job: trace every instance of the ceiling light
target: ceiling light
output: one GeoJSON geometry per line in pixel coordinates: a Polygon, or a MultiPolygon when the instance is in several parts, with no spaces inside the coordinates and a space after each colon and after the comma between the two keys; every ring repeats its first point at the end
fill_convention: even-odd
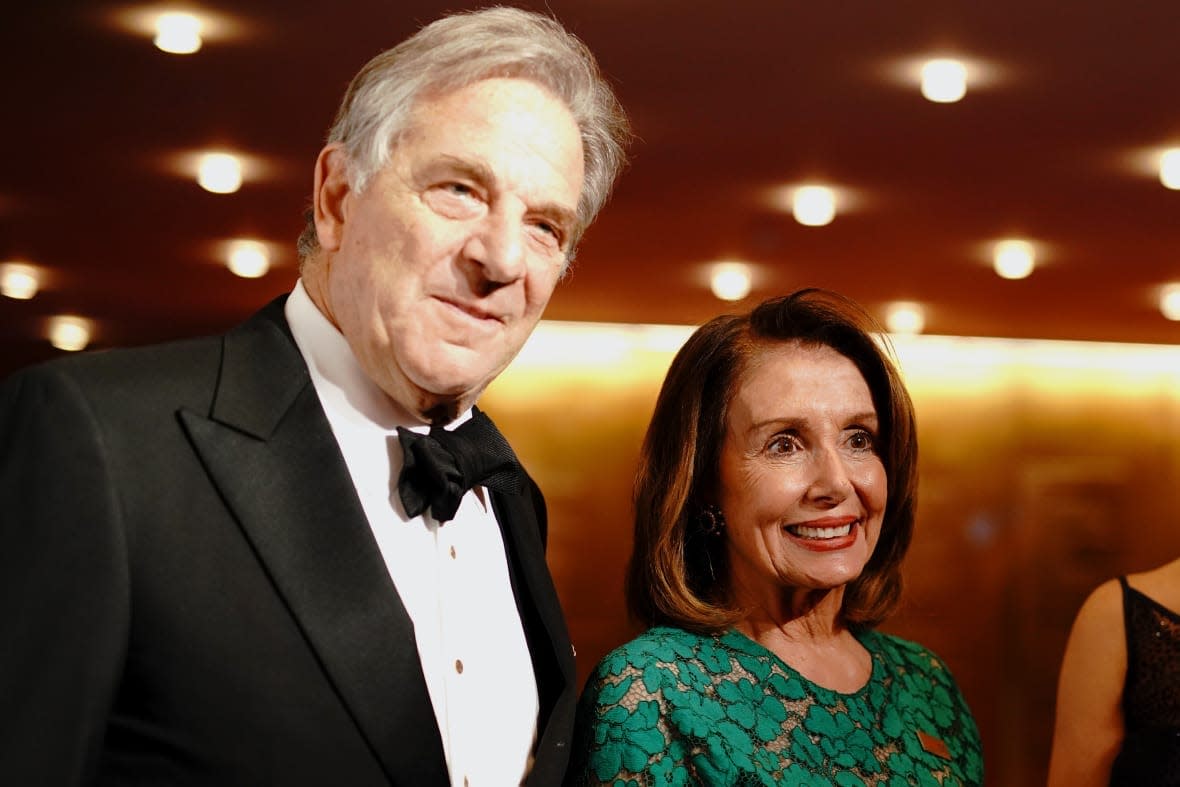
{"type": "Polygon", "coordinates": [[[1173,283],[1164,286],[1161,291],[1159,299],[1159,308],[1164,317],[1170,320],[1176,321],[1180,321],[1180,283],[1173,283]]]}
{"type": "Polygon", "coordinates": [[[997,62],[955,54],[938,54],[931,52],[913,56],[882,61],[877,68],[880,77],[907,90],[918,88],[926,99],[940,103],[957,102],[963,98],[968,88],[973,92],[998,86],[1013,80],[1015,75],[1010,67],[997,62]]]}
{"type": "Polygon", "coordinates": [[[241,161],[236,156],[226,153],[207,153],[202,156],[198,164],[197,180],[201,187],[213,193],[226,194],[236,192],[242,185],[242,168],[241,161]]]}
{"type": "Polygon", "coordinates": [[[1035,266],[1035,249],[1032,243],[1022,240],[1011,239],[997,242],[994,247],[993,254],[993,263],[995,272],[1003,278],[1013,280],[1025,278],[1031,274],[1035,266]]]}
{"type": "Polygon", "coordinates": [[[748,295],[752,287],[752,276],[748,265],[738,262],[724,262],[713,265],[710,280],[710,285],[712,292],[717,298],[727,301],[740,301],[748,295]]]}
{"type": "Polygon", "coordinates": [[[820,185],[825,181],[817,176],[816,180],[779,184],[766,188],[761,199],[764,205],[771,210],[791,213],[796,220],[808,226],[821,226],[831,223],[838,212],[842,215],[864,207],[872,202],[872,196],[864,191],[844,185],[820,185]]]}
{"type": "Polygon", "coordinates": [[[1159,172],[1159,177],[1162,184],[1169,189],[1180,190],[1180,148],[1172,148],[1164,151],[1160,159],[1159,172]]]}
{"type": "Polygon", "coordinates": [[[925,311],[920,304],[906,301],[901,301],[891,304],[886,311],[886,326],[891,333],[911,335],[921,334],[925,326],[925,311]]]}
{"type": "Polygon", "coordinates": [[[259,241],[245,240],[230,242],[227,257],[227,266],[232,273],[243,278],[259,278],[268,272],[270,265],[269,253],[265,244],[259,241]]]}
{"type": "Polygon", "coordinates": [[[214,10],[207,6],[198,6],[184,0],[162,0],[157,4],[120,6],[111,9],[104,14],[107,24],[119,31],[152,40],[158,48],[168,53],[185,54],[196,52],[207,44],[240,43],[256,37],[261,31],[257,25],[246,17],[214,10]]]}
{"type": "Polygon", "coordinates": [[[168,12],[162,14],[156,19],[153,43],[162,51],[174,54],[191,54],[199,50],[202,45],[201,31],[202,27],[201,20],[192,14],[181,12],[168,12]]]}
{"type": "Polygon", "coordinates": [[[255,184],[275,180],[289,173],[284,164],[275,158],[244,152],[228,142],[221,142],[203,149],[171,151],[159,157],[156,166],[163,172],[189,180],[195,180],[204,188],[215,193],[228,194],[237,191],[245,183],[255,184]]]}
{"type": "Polygon", "coordinates": [[[92,336],[92,325],[90,321],[84,318],[70,315],[60,315],[50,318],[48,329],[48,339],[53,346],[64,351],[79,351],[86,347],[92,336]]]}
{"type": "Polygon", "coordinates": [[[13,299],[27,300],[33,298],[37,293],[40,283],[40,275],[38,269],[33,266],[21,263],[2,263],[0,267],[0,294],[13,299]]]}
{"type": "Polygon", "coordinates": [[[810,185],[796,188],[793,194],[792,203],[793,215],[798,222],[806,226],[823,226],[828,224],[834,219],[836,211],[836,202],[835,191],[827,186],[810,185]]]}
{"type": "Polygon", "coordinates": [[[941,103],[952,103],[960,100],[965,96],[967,85],[967,69],[965,64],[958,60],[946,58],[938,58],[927,61],[921,68],[920,88],[923,96],[932,102],[941,103]]]}

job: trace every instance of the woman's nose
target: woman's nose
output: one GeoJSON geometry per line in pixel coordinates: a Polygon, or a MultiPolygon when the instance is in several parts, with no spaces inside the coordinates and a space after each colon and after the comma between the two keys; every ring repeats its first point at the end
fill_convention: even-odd
{"type": "Polygon", "coordinates": [[[852,489],[852,481],[844,458],[836,449],[819,449],[813,459],[813,474],[808,491],[808,496],[817,499],[828,499],[838,502],[846,498],[852,489]]]}

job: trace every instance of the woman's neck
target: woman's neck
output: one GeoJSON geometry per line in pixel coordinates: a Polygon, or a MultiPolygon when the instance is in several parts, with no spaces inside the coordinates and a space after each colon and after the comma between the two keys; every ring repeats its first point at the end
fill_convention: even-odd
{"type": "Polygon", "coordinates": [[[777,603],[761,603],[746,608],[748,614],[735,626],[738,630],[773,653],[813,683],[841,693],[852,693],[863,687],[871,675],[872,664],[870,655],[843,623],[840,613],[843,597],[843,587],[821,591],[796,589],[785,593],[777,603]]]}

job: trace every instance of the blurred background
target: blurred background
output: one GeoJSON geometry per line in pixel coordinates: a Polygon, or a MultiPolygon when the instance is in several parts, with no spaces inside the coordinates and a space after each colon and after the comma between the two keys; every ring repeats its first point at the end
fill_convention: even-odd
{"type": "MultiPolygon", "coordinates": [[[[623,612],[621,578],[630,543],[630,484],[642,434],[670,356],[695,324],[802,286],[828,286],[858,299],[886,323],[917,405],[922,457],[918,531],[907,565],[907,603],[886,628],[922,641],[948,659],[975,711],[984,737],[989,784],[1034,785],[1044,781],[1058,664],[1071,618],[1089,589],[1110,575],[1149,568],[1180,553],[1180,192],[1180,15],[1170,0],[1129,3],[1030,0],[806,3],[789,0],[554,0],[513,4],[550,11],[592,47],[630,114],[638,137],[631,166],[550,304],[545,324],[484,401],[547,494],[551,510],[550,557],[585,676],[602,654],[635,633],[623,612]]],[[[312,164],[348,79],[367,59],[446,11],[476,7],[463,1],[359,0],[333,4],[270,0],[134,4],[41,0],[7,7],[0,33],[0,71],[6,105],[0,130],[0,374],[77,349],[99,350],[222,331],[293,286],[297,274],[294,247],[310,191],[312,164]]]]}

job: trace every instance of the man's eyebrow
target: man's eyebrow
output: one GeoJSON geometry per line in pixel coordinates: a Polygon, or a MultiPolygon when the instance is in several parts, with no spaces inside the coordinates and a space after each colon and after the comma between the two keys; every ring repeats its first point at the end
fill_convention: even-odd
{"type": "Polygon", "coordinates": [[[542,215],[552,217],[561,226],[563,230],[569,233],[575,233],[580,226],[578,215],[576,210],[572,210],[558,203],[542,203],[536,207],[536,211],[542,215]]]}
{"type": "Polygon", "coordinates": [[[447,168],[472,179],[491,185],[495,183],[496,179],[495,175],[489,166],[481,161],[456,156],[448,154],[439,156],[427,165],[427,170],[436,170],[442,168],[447,168]]]}

